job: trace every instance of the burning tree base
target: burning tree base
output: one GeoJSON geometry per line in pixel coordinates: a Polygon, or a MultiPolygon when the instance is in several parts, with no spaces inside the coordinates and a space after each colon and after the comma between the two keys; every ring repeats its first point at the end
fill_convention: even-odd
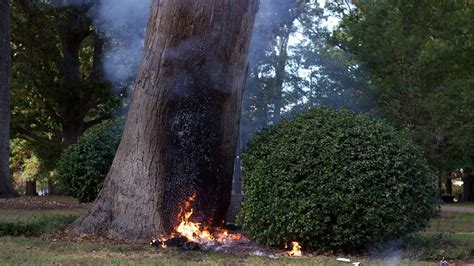
{"type": "MultiPolygon", "coordinates": [[[[276,257],[273,255],[269,255],[260,251],[258,246],[247,239],[238,232],[233,232],[224,228],[209,228],[199,223],[193,222],[190,220],[193,213],[191,206],[196,197],[194,193],[180,208],[178,219],[179,224],[175,227],[173,232],[168,236],[162,236],[152,239],[150,245],[161,249],[176,248],[183,250],[199,251],[208,250],[224,251],[233,250],[240,250],[246,253],[251,253],[261,256],[276,257]]],[[[281,255],[296,257],[302,256],[301,247],[298,242],[292,242],[291,250],[287,251],[281,255]]]]}
{"type": "Polygon", "coordinates": [[[186,250],[207,250],[214,246],[223,245],[233,242],[245,241],[240,233],[230,233],[228,229],[216,228],[212,230],[200,223],[192,222],[190,219],[193,213],[191,206],[197,195],[193,194],[184,205],[180,206],[180,212],[178,218],[179,224],[174,228],[174,232],[167,236],[161,236],[152,240],[151,245],[162,248],[175,247],[186,250]]]}
{"type": "Polygon", "coordinates": [[[240,233],[234,234],[226,233],[229,238],[221,237],[216,237],[209,235],[212,239],[205,239],[196,237],[191,240],[185,236],[174,236],[167,238],[153,239],[150,244],[151,246],[156,247],[162,249],[173,248],[177,248],[183,250],[199,251],[214,250],[218,250],[240,246],[243,247],[251,243],[249,240],[241,236],[240,233]]]}

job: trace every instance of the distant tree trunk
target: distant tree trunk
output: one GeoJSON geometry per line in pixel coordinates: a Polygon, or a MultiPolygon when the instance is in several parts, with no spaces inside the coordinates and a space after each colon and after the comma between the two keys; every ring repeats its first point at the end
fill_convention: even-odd
{"type": "Polygon", "coordinates": [[[10,32],[11,28],[10,15],[10,0],[0,0],[0,198],[6,198],[18,196],[17,192],[12,187],[10,176],[9,161],[10,131],[10,91],[11,69],[10,40],[10,32]]]}
{"type": "Polygon", "coordinates": [[[34,180],[28,181],[26,181],[26,195],[29,196],[37,196],[37,188],[36,183],[37,185],[37,181],[35,178],[34,180]]]}
{"type": "Polygon", "coordinates": [[[462,180],[464,184],[463,185],[463,201],[474,201],[474,179],[472,175],[472,172],[468,172],[463,176],[462,180]]]}
{"type": "Polygon", "coordinates": [[[242,97],[246,75],[248,47],[254,20],[258,7],[258,0],[177,0],[171,1],[153,0],[142,63],[134,88],[133,101],[130,108],[122,140],[103,188],[92,208],[71,226],[71,234],[88,233],[98,234],[119,239],[146,240],[161,233],[169,233],[177,222],[179,208],[193,193],[197,195],[192,220],[212,226],[221,225],[224,221],[230,201],[234,158],[239,125],[242,97]]]}
{"type": "Polygon", "coordinates": [[[272,122],[275,124],[280,120],[284,103],[283,100],[283,87],[285,79],[286,73],[286,67],[288,59],[288,51],[287,53],[289,38],[289,32],[284,32],[279,39],[279,45],[278,49],[279,53],[276,63],[275,68],[275,79],[274,86],[275,98],[273,118],[272,122]]]}
{"type": "MultiPolygon", "coordinates": [[[[61,147],[62,150],[75,143],[79,137],[84,131],[84,119],[89,111],[88,99],[83,92],[86,89],[82,87],[80,68],[81,64],[79,56],[81,45],[86,38],[93,34],[92,25],[87,13],[91,6],[90,5],[74,6],[74,12],[71,12],[65,20],[58,27],[58,33],[61,43],[61,49],[63,56],[61,61],[58,66],[62,71],[62,85],[68,92],[69,101],[73,104],[66,104],[59,110],[62,118],[62,131],[63,139],[61,147]]],[[[94,65],[93,74],[95,74],[96,65],[94,65]]],[[[97,51],[94,48],[94,58],[97,51]]]]}
{"type": "Polygon", "coordinates": [[[61,150],[63,151],[68,147],[76,142],[80,136],[84,131],[84,124],[83,117],[80,117],[78,120],[76,116],[71,114],[71,117],[70,117],[63,122],[62,129],[63,139],[61,145],[61,150]]]}
{"type": "Polygon", "coordinates": [[[452,195],[452,180],[451,176],[448,176],[446,179],[445,183],[446,193],[447,194],[452,195]]]}

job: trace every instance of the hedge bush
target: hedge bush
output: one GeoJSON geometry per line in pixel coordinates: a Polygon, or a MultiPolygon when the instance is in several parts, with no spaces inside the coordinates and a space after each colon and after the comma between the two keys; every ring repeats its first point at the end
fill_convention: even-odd
{"type": "Polygon", "coordinates": [[[76,198],[81,202],[91,202],[96,198],[102,186],[106,175],[111,165],[120,140],[124,125],[124,119],[119,119],[105,122],[88,130],[79,138],[77,142],[69,147],[63,154],[60,160],[57,170],[58,176],[61,186],[67,193],[76,198]]]}
{"type": "Polygon", "coordinates": [[[243,227],[254,240],[267,245],[282,246],[293,241],[299,241],[305,249],[325,251],[330,250],[355,250],[390,239],[398,238],[426,227],[435,210],[435,178],[418,150],[385,122],[362,115],[357,116],[345,111],[340,112],[323,109],[315,109],[262,131],[250,142],[243,156],[244,186],[246,198],[243,204],[243,227]]]}

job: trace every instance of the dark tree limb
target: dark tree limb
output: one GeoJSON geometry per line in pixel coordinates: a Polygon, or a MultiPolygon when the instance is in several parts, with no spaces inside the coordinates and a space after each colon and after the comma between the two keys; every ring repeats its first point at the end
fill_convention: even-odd
{"type": "Polygon", "coordinates": [[[33,141],[46,145],[55,145],[57,144],[53,141],[45,137],[40,136],[30,131],[20,127],[15,127],[14,126],[13,131],[17,132],[27,138],[33,141]]]}
{"type": "Polygon", "coordinates": [[[101,123],[107,120],[112,118],[112,116],[111,115],[107,115],[96,119],[85,122],[84,123],[84,130],[86,130],[91,127],[101,123]]]}

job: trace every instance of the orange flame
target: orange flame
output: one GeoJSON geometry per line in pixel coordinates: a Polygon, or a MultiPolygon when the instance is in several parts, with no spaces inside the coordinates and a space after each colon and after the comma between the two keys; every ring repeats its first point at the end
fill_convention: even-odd
{"type": "MultiPolygon", "coordinates": [[[[195,201],[196,197],[195,193],[185,202],[184,206],[180,206],[180,211],[178,217],[179,225],[175,228],[174,232],[171,237],[181,236],[186,237],[188,241],[197,243],[201,244],[206,243],[225,243],[229,241],[239,240],[242,238],[241,234],[230,234],[228,230],[220,229],[212,230],[212,234],[208,227],[204,227],[199,223],[195,223],[190,221],[191,216],[193,215],[194,209],[191,208],[191,203],[195,201]]],[[[165,237],[162,242],[166,241],[165,237]]]]}
{"type": "Polygon", "coordinates": [[[161,244],[160,243],[161,248],[166,249],[168,247],[166,243],[167,238],[162,235],[157,239],[152,239],[151,243],[149,244],[152,245],[159,241],[161,244]]]}
{"type": "Polygon", "coordinates": [[[302,256],[301,246],[298,242],[294,241],[293,243],[292,241],[292,250],[287,252],[287,255],[290,256],[298,257],[302,256]]]}
{"type": "Polygon", "coordinates": [[[175,232],[182,236],[186,237],[190,242],[195,242],[200,243],[205,242],[214,241],[214,238],[210,232],[207,228],[201,229],[201,224],[192,222],[189,220],[193,213],[193,209],[191,208],[191,204],[196,198],[195,192],[188,200],[184,205],[184,207],[180,206],[180,215],[179,213],[180,224],[175,228],[175,232]]]}

